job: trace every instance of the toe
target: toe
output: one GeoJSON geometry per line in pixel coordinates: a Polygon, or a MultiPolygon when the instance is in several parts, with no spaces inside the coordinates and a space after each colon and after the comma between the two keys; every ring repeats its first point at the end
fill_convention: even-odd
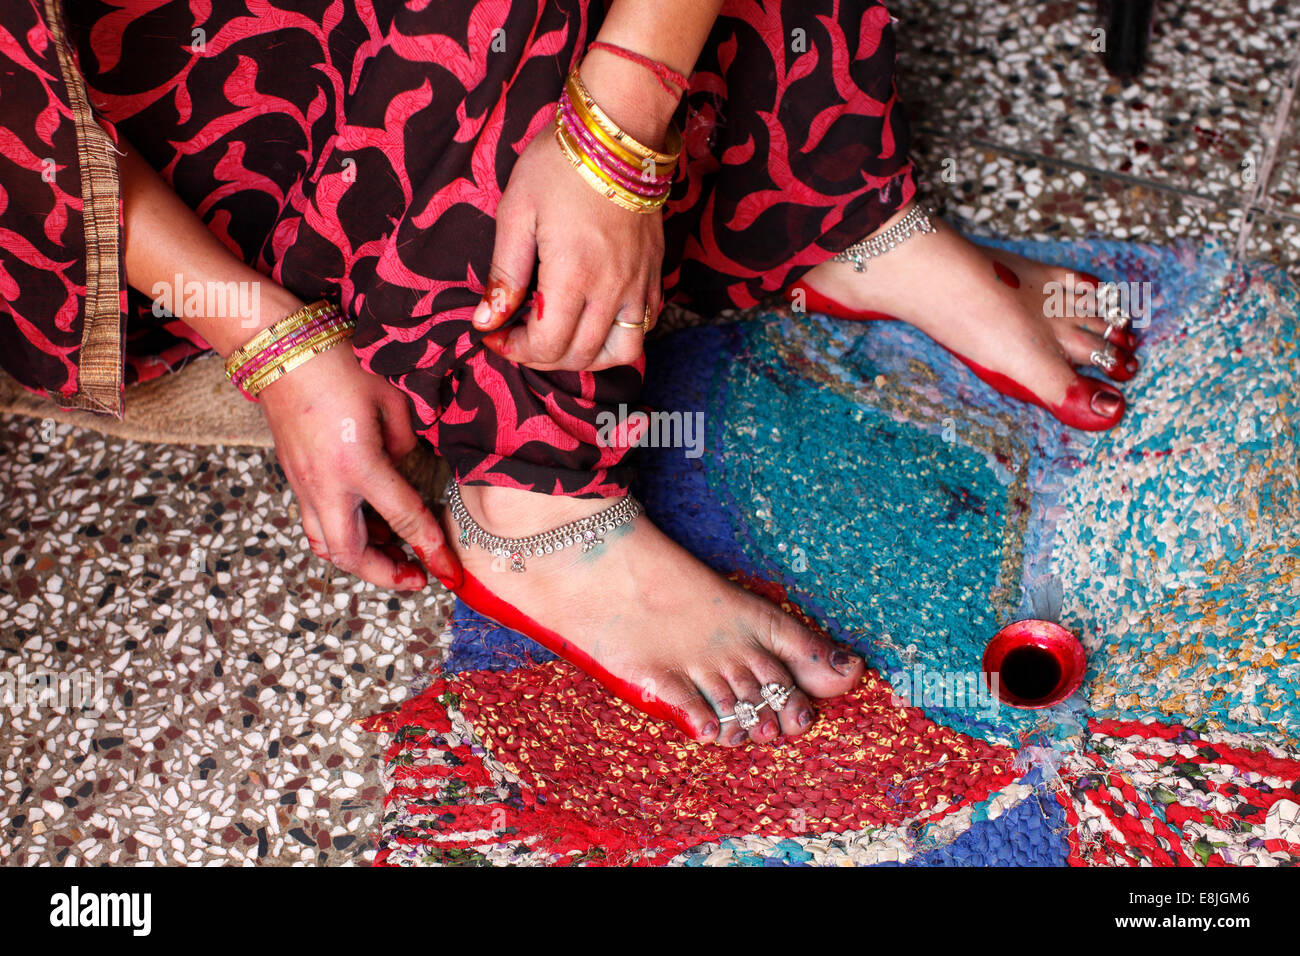
{"type": "Polygon", "coordinates": [[[1109,326],[1103,319],[1093,316],[1083,316],[1075,319],[1077,326],[1087,332],[1100,337],[1103,341],[1131,352],[1136,351],[1139,343],[1136,335],[1129,329],[1122,329],[1109,326]]]}
{"type": "Polygon", "coordinates": [[[695,676],[695,682],[712,714],[717,715],[715,719],[720,729],[715,737],[715,742],[721,745],[731,747],[737,746],[749,740],[749,734],[733,719],[723,721],[726,716],[734,715],[737,696],[728,681],[720,674],[712,671],[695,676]]]}
{"type": "MultiPolygon", "coordinates": [[[[737,699],[757,706],[763,702],[760,692],[761,683],[751,669],[744,662],[737,662],[726,670],[726,677],[737,699]]],[[[771,713],[770,708],[765,707],[758,711],[758,723],[749,728],[749,736],[755,743],[768,743],[780,737],[780,726],[777,717],[771,713]]]]}
{"type": "Polygon", "coordinates": [[[810,696],[818,698],[834,697],[847,692],[860,681],[865,672],[865,665],[861,658],[806,629],[778,609],[772,608],[765,613],[763,629],[756,635],[760,645],[773,654],[790,673],[799,687],[810,696]]]}
{"type": "Polygon", "coordinates": [[[642,710],[652,713],[660,710],[660,716],[670,716],[682,732],[698,743],[707,743],[715,741],[722,727],[705,695],[695,683],[680,675],[668,674],[655,676],[635,682],[640,691],[636,698],[624,697],[627,701],[642,710]],[[671,713],[665,715],[657,705],[666,705],[671,713]]]}
{"type": "Polygon", "coordinates": [[[1118,381],[1127,381],[1135,375],[1139,368],[1139,363],[1133,353],[1114,344],[1109,344],[1099,335],[1091,331],[1075,326],[1064,332],[1061,341],[1071,361],[1080,366],[1091,366],[1093,352],[1109,352],[1115,356],[1117,363],[1109,370],[1101,369],[1109,377],[1118,381]]]}
{"type": "MultiPolygon", "coordinates": [[[[784,705],[776,713],[782,735],[791,737],[803,734],[811,727],[815,715],[809,698],[799,687],[787,669],[775,659],[765,654],[756,653],[749,662],[750,669],[763,687],[771,685],[784,689],[792,689],[784,705]]],[[[771,712],[770,705],[764,712],[771,712]]]]}

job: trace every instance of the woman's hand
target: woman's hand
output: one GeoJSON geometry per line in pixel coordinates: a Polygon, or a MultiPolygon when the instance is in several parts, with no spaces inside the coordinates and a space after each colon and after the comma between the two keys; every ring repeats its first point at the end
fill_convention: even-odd
{"type": "Polygon", "coordinates": [[[384,379],[362,371],[352,350],[344,345],[324,352],[263,389],[258,396],[274,438],[278,459],[297,497],[309,547],[317,555],[349,573],[382,587],[409,590],[423,588],[428,580],[420,566],[408,560],[391,535],[408,542],[421,562],[449,588],[458,588],[464,578],[458,561],[446,544],[441,527],[417,493],[396,470],[395,464],[416,445],[404,396],[384,379]],[[367,521],[361,508],[367,501],[380,518],[367,521]]]}
{"type": "MultiPolygon", "coordinates": [[[[648,307],[651,328],[658,316],[662,300],[661,270],[664,248],[662,212],[642,213],[619,208],[588,185],[560,150],[551,123],[534,137],[516,164],[497,210],[495,248],[485,296],[474,316],[475,328],[496,331],[484,338],[484,345],[507,359],[540,370],[594,370],[633,363],[642,355],[644,331],[615,325],[615,320],[641,326],[648,307]],[[521,306],[536,264],[538,278],[536,299],[526,321],[509,329],[500,328],[521,306]]],[[[676,100],[665,98],[651,74],[624,61],[590,55],[582,73],[593,95],[631,134],[654,145],[667,128],[676,100]]]]}

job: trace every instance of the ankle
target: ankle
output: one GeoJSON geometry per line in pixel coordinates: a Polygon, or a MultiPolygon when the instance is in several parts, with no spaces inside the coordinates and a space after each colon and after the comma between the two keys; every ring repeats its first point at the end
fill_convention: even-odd
{"type": "Polygon", "coordinates": [[[460,485],[460,491],[463,502],[471,517],[487,532],[502,537],[519,538],[537,534],[601,511],[610,506],[612,500],[601,498],[579,498],[557,495],[549,495],[518,489],[487,485],[460,485]]]}

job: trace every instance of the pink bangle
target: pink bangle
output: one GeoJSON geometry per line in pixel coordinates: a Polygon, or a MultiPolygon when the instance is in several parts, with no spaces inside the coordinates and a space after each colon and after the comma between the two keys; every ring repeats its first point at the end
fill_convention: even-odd
{"type": "Polygon", "coordinates": [[[243,386],[289,351],[323,331],[344,328],[349,324],[339,312],[333,311],[324,315],[263,349],[247,362],[243,364],[231,379],[232,383],[249,397],[243,386]]]}
{"type": "Polygon", "coordinates": [[[655,199],[671,187],[671,176],[644,176],[645,170],[633,166],[615,155],[596,139],[578,118],[566,93],[561,95],[560,106],[566,129],[577,139],[589,156],[599,164],[601,168],[625,188],[641,196],[655,199]]]}
{"type": "Polygon", "coordinates": [[[257,336],[227,360],[227,376],[246,398],[256,402],[256,393],[277,376],[277,366],[280,374],[350,333],[354,323],[345,317],[334,304],[322,300],[293,314],[257,336]],[[263,382],[267,375],[275,376],[263,382]]]}

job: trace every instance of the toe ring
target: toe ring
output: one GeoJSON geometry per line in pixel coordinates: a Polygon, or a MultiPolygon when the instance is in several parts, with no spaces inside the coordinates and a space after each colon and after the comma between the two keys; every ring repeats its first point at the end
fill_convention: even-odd
{"type": "Polygon", "coordinates": [[[1131,321],[1131,316],[1127,310],[1120,305],[1120,298],[1118,286],[1105,282],[1097,291],[1097,303],[1100,314],[1108,327],[1115,329],[1125,329],[1131,321]]]}
{"type": "Polygon", "coordinates": [[[1089,358],[1090,364],[1106,372],[1114,370],[1118,363],[1118,359],[1108,345],[1105,349],[1097,350],[1092,351],[1089,358]]]}
{"type": "Polygon", "coordinates": [[[745,700],[738,700],[735,705],[735,712],[730,715],[720,717],[720,723],[724,724],[734,719],[742,729],[748,730],[759,723],[758,711],[763,705],[755,705],[745,700]]]}
{"type": "Polygon", "coordinates": [[[760,693],[764,701],[774,713],[778,712],[783,709],[794,690],[794,686],[784,687],[778,683],[773,682],[765,685],[761,688],[760,693]]]}

